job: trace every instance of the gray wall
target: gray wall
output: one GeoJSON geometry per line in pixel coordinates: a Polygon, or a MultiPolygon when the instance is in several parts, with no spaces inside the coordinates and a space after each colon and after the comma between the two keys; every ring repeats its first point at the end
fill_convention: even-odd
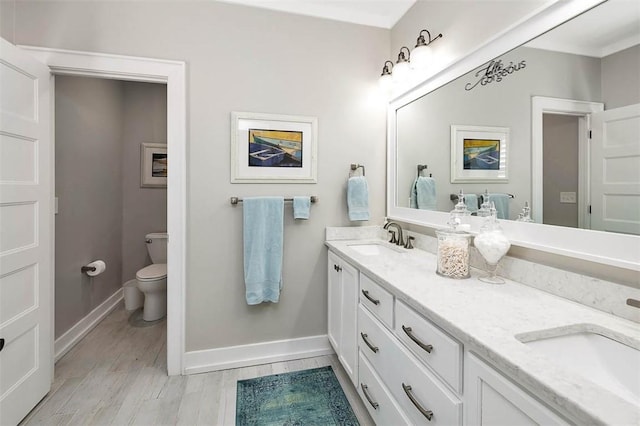
{"type": "Polygon", "coordinates": [[[10,0],[4,1],[0,1],[0,37],[1,37],[10,42],[14,43],[14,32],[15,0],[10,0]]]}
{"type": "Polygon", "coordinates": [[[602,58],[602,89],[603,101],[607,110],[619,107],[640,103],[640,73],[637,71],[640,66],[640,45],[635,46],[602,58]]]}
{"type": "Polygon", "coordinates": [[[135,278],[136,271],[152,263],[148,255],[144,239],[146,234],[152,232],[166,232],[167,192],[166,188],[140,188],[140,144],[144,142],[157,143],[166,143],[167,123],[167,98],[165,85],[135,82],[123,82],[124,99],[123,148],[122,162],[123,166],[122,185],[123,208],[122,215],[122,283],[135,278]]]}
{"type": "MultiPolygon", "coordinates": [[[[601,102],[600,81],[600,59],[522,47],[500,57],[505,65],[526,60],[526,67],[507,76],[500,82],[495,82],[466,91],[465,84],[476,82],[475,71],[461,77],[399,110],[398,115],[398,191],[400,195],[408,194],[411,183],[415,177],[416,163],[426,163],[437,182],[438,210],[449,211],[454,207],[449,198],[449,193],[457,193],[461,187],[465,193],[499,192],[510,193],[516,195],[510,204],[510,218],[516,218],[527,200],[531,206],[531,97],[536,95],[601,102]],[[508,163],[509,183],[450,184],[450,128],[451,124],[505,127],[510,128],[510,140],[508,144],[508,163]]],[[[398,199],[401,205],[408,206],[407,197],[398,199]]]]}
{"type": "Polygon", "coordinates": [[[122,154],[123,90],[119,81],[57,76],[56,84],[55,111],[56,115],[55,192],[58,199],[58,213],[55,218],[55,338],[61,335],[117,290],[121,286],[122,172],[122,154]],[[103,259],[108,266],[105,272],[92,278],[80,272],[80,267],[96,259],[103,259]]]}
{"type": "Polygon", "coordinates": [[[378,96],[377,81],[381,67],[389,52],[389,31],[381,29],[214,2],[187,1],[179,2],[16,2],[16,43],[60,48],[182,60],[187,62],[188,123],[187,220],[186,347],[187,351],[326,334],[326,249],[323,245],[325,226],[349,225],[345,201],[346,183],[350,163],[365,163],[370,191],[371,223],[381,223],[384,216],[386,102],[378,96]],[[244,111],[315,116],[319,119],[318,184],[230,184],[230,111],[244,111]],[[249,306],[245,303],[242,261],[242,207],[230,207],[229,196],[317,194],[320,202],[312,207],[310,221],[293,222],[290,205],[285,210],[285,233],[284,288],[279,305],[249,306]]]}
{"type": "Polygon", "coordinates": [[[136,83],[102,79],[62,76],[56,76],[56,195],[59,199],[59,212],[56,216],[55,301],[55,337],[60,336],[120,288],[125,281],[134,278],[137,270],[150,263],[144,242],[144,235],[150,232],[166,230],[166,188],[140,188],[140,142],[166,142],[166,86],[158,84],[136,83]],[[95,259],[103,259],[107,264],[107,271],[93,279],[79,272],[81,266],[95,259]]]}
{"type": "Polygon", "coordinates": [[[573,227],[578,227],[578,204],[581,200],[574,204],[560,203],[560,192],[574,192],[577,196],[578,186],[578,177],[579,161],[578,140],[579,134],[578,117],[574,116],[551,114],[543,114],[543,224],[573,227]]]}

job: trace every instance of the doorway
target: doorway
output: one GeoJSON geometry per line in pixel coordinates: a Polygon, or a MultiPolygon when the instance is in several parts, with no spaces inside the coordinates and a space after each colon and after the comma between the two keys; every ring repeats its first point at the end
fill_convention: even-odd
{"type": "Polygon", "coordinates": [[[136,272],[151,263],[145,242],[147,234],[167,232],[167,204],[166,175],[164,179],[164,187],[144,185],[143,148],[153,143],[157,152],[166,152],[167,112],[166,85],[162,84],[78,76],[58,75],[55,80],[55,300],[55,358],[56,362],[92,329],[89,323],[100,321],[121,302],[124,283],[133,284],[135,288],[125,290],[130,295],[135,289],[136,272]],[[106,269],[97,275],[89,271],[83,273],[78,269],[95,261],[105,263],[106,269]]]}
{"type": "Polygon", "coordinates": [[[185,349],[184,310],[184,298],[186,279],[185,265],[186,235],[186,83],[185,62],[72,51],[26,46],[19,46],[41,62],[49,66],[54,83],[56,75],[71,75],[167,84],[167,153],[171,167],[170,178],[167,183],[167,231],[169,235],[168,249],[167,304],[167,371],[170,376],[184,374],[183,360],[185,349]]]}

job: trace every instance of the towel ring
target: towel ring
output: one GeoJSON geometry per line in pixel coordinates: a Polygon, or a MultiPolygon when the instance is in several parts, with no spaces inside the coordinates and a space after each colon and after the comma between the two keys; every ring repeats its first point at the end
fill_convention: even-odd
{"type": "MultiPolygon", "coordinates": [[[[418,177],[422,176],[422,171],[428,168],[428,166],[426,165],[418,164],[417,167],[417,175],[418,177]]],[[[432,177],[432,175],[433,174],[429,173],[429,177],[432,177]]]]}
{"type": "Polygon", "coordinates": [[[352,163],[350,166],[351,173],[350,171],[349,175],[350,177],[354,176],[358,168],[361,168],[362,170],[362,176],[365,176],[365,166],[360,164],[356,164],[352,163]]]}

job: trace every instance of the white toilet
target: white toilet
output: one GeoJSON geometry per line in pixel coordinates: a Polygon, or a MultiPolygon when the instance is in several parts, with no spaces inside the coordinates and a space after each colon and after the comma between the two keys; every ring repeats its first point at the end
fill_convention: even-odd
{"type": "Polygon", "coordinates": [[[153,263],[141,269],[136,273],[137,287],[144,294],[143,317],[143,321],[153,321],[163,318],[166,314],[167,308],[166,304],[167,298],[167,233],[151,233],[146,235],[146,244],[148,252],[153,263]]]}

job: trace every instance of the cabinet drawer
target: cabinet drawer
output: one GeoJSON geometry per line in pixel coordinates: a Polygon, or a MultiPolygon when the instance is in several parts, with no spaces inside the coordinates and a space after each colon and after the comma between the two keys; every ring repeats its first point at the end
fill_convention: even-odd
{"type": "Polygon", "coordinates": [[[360,288],[359,301],[364,305],[377,317],[391,329],[393,326],[393,295],[385,290],[365,275],[361,273],[360,276],[360,288]]]}
{"type": "Polygon", "coordinates": [[[413,355],[364,308],[360,306],[358,310],[359,345],[361,351],[384,383],[408,419],[410,424],[449,425],[460,425],[462,420],[462,404],[452,392],[447,389],[438,378],[421,365],[413,355]],[[421,412],[418,406],[425,410],[430,410],[432,414],[431,420],[427,421],[426,413],[421,412]],[[368,344],[364,341],[362,334],[366,336],[368,344]],[[376,350],[370,349],[369,344],[376,350]]]}
{"type": "Polygon", "coordinates": [[[359,375],[358,393],[372,418],[377,425],[393,425],[410,424],[409,420],[402,414],[396,403],[375,372],[373,368],[363,355],[360,353],[358,365],[359,375]]]}
{"type": "Polygon", "coordinates": [[[396,301],[396,322],[395,334],[416,356],[428,365],[447,383],[453,387],[457,392],[461,393],[462,387],[462,345],[419,314],[400,301],[396,301]]]}

